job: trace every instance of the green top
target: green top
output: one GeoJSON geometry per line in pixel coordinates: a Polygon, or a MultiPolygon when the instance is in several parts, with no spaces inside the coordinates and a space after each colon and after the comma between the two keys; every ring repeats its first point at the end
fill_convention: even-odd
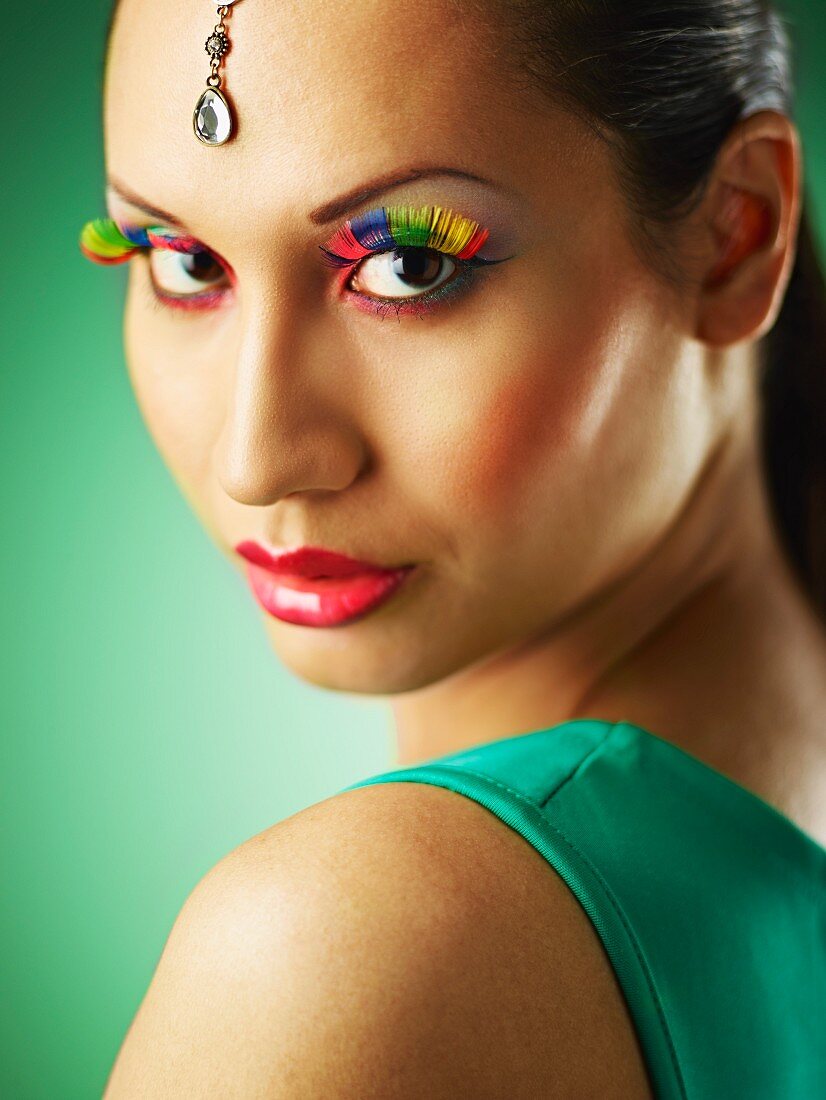
{"type": "Polygon", "coordinates": [[[448,788],[483,805],[531,844],[561,876],[586,912],[601,939],[621,987],[659,1100],[730,1100],[811,1100],[826,1096],[826,849],[777,809],[746,788],[666,740],[630,722],[575,719],[545,729],[517,735],[367,778],[343,789],[390,781],[422,782],[448,788]]]}

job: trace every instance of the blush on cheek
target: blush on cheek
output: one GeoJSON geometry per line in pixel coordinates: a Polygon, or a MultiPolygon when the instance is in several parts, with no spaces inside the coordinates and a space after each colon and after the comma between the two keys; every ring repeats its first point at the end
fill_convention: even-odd
{"type": "Polygon", "coordinates": [[[573,362],[561,348],[538,354],[532,364],[514,369],[469,420],[467,430],[457,444],[456,467],[467,472],[462,494],[466,507],[490,518],[496,515],[508,516],[509,522],[530,521],[529,506],[529,497],[541,498],[553,480],[553,470],[568,459],[575,461],[582,439],[594,430],[588,422],[594,391],[599,384],[597,367],[590,375],[583,375],[581,358],[573,362]]]}

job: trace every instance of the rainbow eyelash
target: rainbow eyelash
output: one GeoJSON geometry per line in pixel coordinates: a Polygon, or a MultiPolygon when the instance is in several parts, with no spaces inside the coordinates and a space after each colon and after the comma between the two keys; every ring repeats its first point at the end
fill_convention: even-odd
{"type": "Polygon", "coordinates": [[[347,221],[321,249],[329,266],[346,267],[375,252],[402,247],[417,247],[433,249],[460,260],[471,260],[489,237],[489,230],[480,226],[478,222],[439,206],[423,206],[418,209],[411,206],[392,205],[379,207],[347,221]]]}
{"type": "MultiPolygon", "coordinates": [[[[462,269],[454,278],[430,291],[405,299],[375,299],[368,295],[355,295],[379,315],[394,309],[397,315],[430,311],[435,303],[461,293],[470,283],[473,268],[502,263],[504,259],[486,259],[477,255],[489,236],[489,230],[470,218],[438,206],[406,206],[381,206],[346,221],[321,249],[324,264],[340,270],[354,268],[364,257],[405,248],[429,249],[450,257],[462,269]]],[[[209,251],[224,268],[233,282],[233,274],[229,265],[195,238],[164,226],[140,227],[106,217],[86,222],[79,237],[80,249],[87,258],[98,264],[113,265],[124,263],[141,250],[165,249],[180,253],[195,254],[209,251]]],[[[155,292],[155,296],[167,306],[182,309],[207,309],[222,296],[218,291],[177,298],[155,292]]]]}
{"type": "MultiPolygon", "coordinates": [[[[476,221],[438,206],[424,206],[418,209],[408,206],[382,206],[347,221],[321,249],[326,263],[337,268],[351,265],[372,253],[407,246],[433,249],[459,260],[469,260],[476,255],[489,236],[489,230],[480,226],[476,221]]],[[[137,227],[107,217],[91,220],[85,224],[79,238],[80,249],[87,258],[99,264],[109,265],[127,262],[135,252],[145,248],[158,247],[184,253],[196,252],[204,248],[195,238],[180,234],[164,226],[137,227]]]]}
{"type": "Polygon", "coordinates": [[[190,254],[203,250],[203,246],[193,237],[179,234],[165,226],[138,227],[119,222],[107,217],[89,221],[84,225],[79,238],[80,249],[87,258],[97,263],[107,265],[118,264],[128,261],[134,253],[142,249],[154,247],[190,254]]]}

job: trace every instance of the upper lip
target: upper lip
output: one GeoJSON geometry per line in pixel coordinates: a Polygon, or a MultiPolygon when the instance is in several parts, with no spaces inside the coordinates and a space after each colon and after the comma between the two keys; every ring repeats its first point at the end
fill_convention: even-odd
{"type": "Polygon", "coordinates": [[[299,575],[310,578],[329,576],[339,577],[378,571],[388,571],[387,567],[316,546],[303,546],[277,553],[273,553],[254,540],[244,540],[236,545],[235,550],[248,561],[279,574],[299,575]]]}

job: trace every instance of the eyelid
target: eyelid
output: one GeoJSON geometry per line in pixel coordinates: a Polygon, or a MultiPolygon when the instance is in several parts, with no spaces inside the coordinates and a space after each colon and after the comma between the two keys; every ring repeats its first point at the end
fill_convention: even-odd
{"type": "Polygon", "coordinates": [[[320,249],[324,254],[324,263],[334,267],[350,266],[367,255],[400,247],[418,247],[432,249],[461,260],[469,260],[479,251],[490,235],[490,231],[478,222],[459,213],[434,205],[415,207],[410,204],[377,207],[346,221],[320,249]]]}
{"type": "Polygon", "coordinates": [[[115,264],[128,261],[136,251],[149,248],[159,248],[189,254],[193,254],[209,250],[193,237],[177,233],[167,226],[140,226],[108,217],[91,220],[85,224],[80,234],[79,245],[84,255],[94,262],[105,264],[115,264]]]}

